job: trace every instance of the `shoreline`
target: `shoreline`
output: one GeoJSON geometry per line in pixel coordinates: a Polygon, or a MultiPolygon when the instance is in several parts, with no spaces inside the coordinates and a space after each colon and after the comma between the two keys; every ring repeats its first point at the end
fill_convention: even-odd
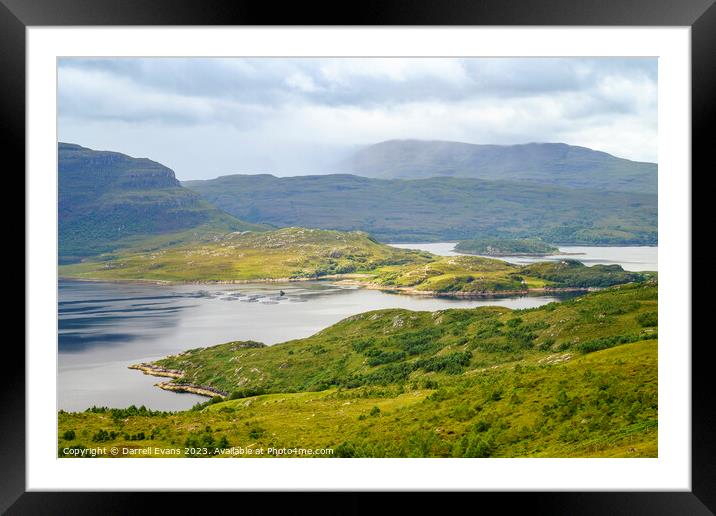
{"type": "Polygon", "coordinates": [[[335,283],[338,285],[360,286],[367,289],[410,295],[414,295],[436,297],[453,297],[472,298],[495,297],[518,295],[528,295],[532,293],[549,293],[572,292],[591,292],[603,289],[599,287],[545,287],[515,290],[495,291],[473,292],[441,292],[435,291],[419,290],[413,287],[395,287],[346,279],[335,283]]]}
{"type": "Polygon", "coordinates": [[[512,253],[498,254],[474,253],[454,248],[452,252],[459,253],[466,256],[475,256],[491,258],[520,257],[546,258],[558,256],[576,256],[585,255],[588,253],[580,252],[557,252],[545,254],[543,253],[512,253]]]}
{"type": "Polygon", "coordinates": [[[224,399],[228,398],[228,393],[220,390],[205,386],[201,386],[190,384],[176,384],[169,382],[160,382],[153,385],[159,388],[168,391],[182,393],[190,393],[211,398],[218,396],[224,399]]]}
{"type": "Polygon", "coordinates": [[[72,281],[98,283],[116,283],[139,284],[162,285],[224,285],[260,283],[288,283],[312,281],[332,280],[336,279],[341,280],[359,277],[366,277],[371,275],[367,273],[351,273],[349,274],[341,274],[299,278],[264,278],[241,280],[171,280],[116,278],[87,278],[67,276],[58,276],[58,281],[72,281]]]}
{"type": "MultiPolygon", "coordinates": [[[[186,384],[168,382],[160,382],[153,385],[164,390],[182,393],[191,393],[211,398],[218,396],[224,398],[228,398],[228,393],[212,387],[192,384],[186,384]]],[[[168,377],[177,379],[183,377],[184,372],[179,370],[169,369],[149,363],[129,364],[128,369],[138,370],[147,375],[159,377],[168,377]]]]}
{"type": "MultiPolygon", "coordinates": [[[[241,280],[193,281],[180,281],[137,279],[108,279],[59,277],[57,280],[104,283],[115,283],[144,284],[161,286],[178,285],[233,285],[259,283],[263,284],[304,282],[311,281],[331,281],[334,286],[352,286],[385,292],[419,296],[475,298],[512,296],[545,293],[576,292],[588,292],[601,290],[601,287],[547,287],[513,290],[469,292],[444,292],[424,290],[419,290],[413,287],[396,287],[361,281],[355,278],[370,277],[371,274],[352,273],[306,278],[292,278],[241,280]]],[[[144,370],[138,367],[130,367],[134,369],[144,370]]]]}

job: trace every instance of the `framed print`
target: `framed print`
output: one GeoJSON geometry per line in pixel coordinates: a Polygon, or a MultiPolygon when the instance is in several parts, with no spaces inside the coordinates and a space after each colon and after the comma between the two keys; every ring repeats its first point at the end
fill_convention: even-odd
{"type": "Polygon", "coordinates": [[[711,513],[714,506],[713,421],[705,349],[692,339],[691,170],[706,163],[713,108],[716,8],[707,1],[620,4],[544,2],[516,3],[376,4],[350,20],[293,8],[275,13],[246,4],[217,3],[212,10],[190,2],[169,10],[163,1],[119,10],[109,2],[83,8],[81,2],[7,2],[2,6],[5,139],[26,172],[26,349],[6,378],[3,503],[10,513],[36,512],[47,506],[74,513],[86,499],[107,512],[128,512],[140,503],[129,493],[103,498],[101,491],[427,491],[516,492],[548,513],[711,513]]]}

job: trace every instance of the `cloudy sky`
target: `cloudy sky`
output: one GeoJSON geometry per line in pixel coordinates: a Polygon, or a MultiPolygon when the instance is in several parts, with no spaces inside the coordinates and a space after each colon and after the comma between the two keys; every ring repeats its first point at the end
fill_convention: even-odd
{"type": "Polygon", "coordinates": [[[425,139],[497,144],[556,142],[585,146],[637,161],[657,161],[657,59],[577,58],[550,59],[494,58],[372,58],[364,59],[342,58],[309,59],[287,58],[146,58],[81,59],[61,59],[58,72],[59,140],[153,159],[173,168],[180,180],[207,178],[234,173],[271,173],[279,176],[332,172],[333,165],[359,147],[390,139],[425,139]]]}

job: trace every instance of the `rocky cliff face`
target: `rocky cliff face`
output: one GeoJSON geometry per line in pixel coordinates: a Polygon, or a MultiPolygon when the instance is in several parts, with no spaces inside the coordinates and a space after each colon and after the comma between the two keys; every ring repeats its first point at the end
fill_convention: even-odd
{"type": "Polygon", "coordinates": [[[172,170],[161,164],[145,158],[134,158],[117,152],[101,151],[96,151],[73,144],[60,143],[58,149],[59,153],[58,168],[60,176],[60,188],[64,186],[65,194],[76,194],[84,190],[102,191],[114,188],[127,188],[134,189],[179,187],[180,185],[172,170]]]}

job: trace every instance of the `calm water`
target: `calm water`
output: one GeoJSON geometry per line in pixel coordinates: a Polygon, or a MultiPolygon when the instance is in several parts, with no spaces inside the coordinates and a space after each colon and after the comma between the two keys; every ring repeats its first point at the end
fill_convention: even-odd
{"type": "Polygon", "coordinates": [[[61,409],[73,411],[83,410],[93,405],[123,407],[133,404],[164,410],[182,410],[207,399],[196,395],[173,393],[154,387],[155,383],[166,380],[127,369],[130,364],[155,359],[191,348],[209,346],[233,340],[255,340],[270,344],[308,336],[353,314],[381,308],[405,308],[413,310],[432,310],[493,304],[516,308],[534,307],[557,300],[558,296],[528,296],[471,300],[414,297],[364,289],[339,287],[323,282],[306,282],[285,284],[226,285],[214,286],[198,285],[166,286],[60,281],[59,286],[58,404],[61,409]],[[246,300],[251,296],[262,296],[251,302],[246,300]],[[276,300],[281,289],[286,293],[276,300]]]}
{"type": "MultiPolygon", "coordinates": [[[[657,271],[657,265],[658,247],[603,247],[581,246],[558,246],[562,254],[540,257],[510,256],[498,257],[503,260],[521,265],[542,261],[555,261],[567,258],[578,260],[586,265],[605,264],[617,264],[630,271],[657,271]]],[[[451,256],[463,254],[454,251],[455,242],[450,243],[424,243],[390,244],[399,248],[424,250],[441,256],[451,256]]]]}

